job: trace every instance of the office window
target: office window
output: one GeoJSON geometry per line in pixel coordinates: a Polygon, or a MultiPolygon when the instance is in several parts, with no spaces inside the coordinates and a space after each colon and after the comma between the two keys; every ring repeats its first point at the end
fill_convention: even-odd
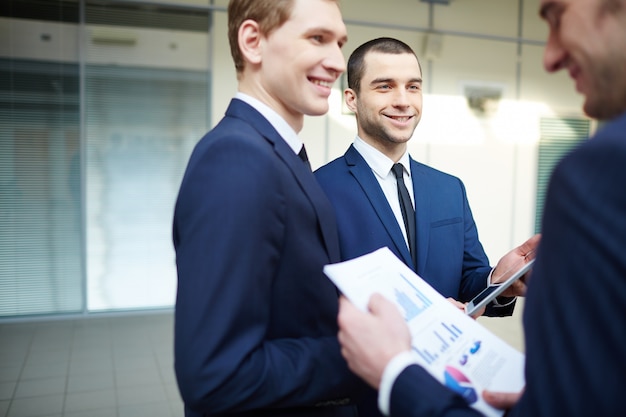
{"type": "Polygon", "coordinates": [[[207,129],[208,99],[208,81],[207,56],[209,23],[208,12],[167,6],[110,2],[88,2],[86,9],[85,121],[86,245],[87,306],[90,311],[160,307],[173,305],[176,291],[176,272],[171,233],[174,204],[181,178],[192,148],[207,129]]]}
{"type": "Polygon", "coordinates": [[[77,24],[77,8],[65,2],[3,1],[0,10],[1,39],[0,68],[0,317],[80,312],[84,309],[81,249],[80,208],[81,193],[80,185],[79,65],[66,57],[77,56],[76,42],[63,42],[63,31],[70,23],[77,24]]]}
{"type": "Polygon", "coordinates": [[[77,65],[1,59],[0,64],[0,179],[0,316],[79,312],[83,309],[80,245],[79,171],[78,86],[77,65]]]}
{"type": "Polygon", "coordinates": [[[174,70],[90,65],[86,67],[86,134],[87,140],[86,173],[87,289],[89,310],[98,310],[166,306],[174,304],[176,275],[171,233],[174,202],[187,160],[193,146],[206,130],[206,74],[174,70]]]}
{"type": "Polygon", "coordinates": [[[588,138],[590,133],[590,120],[582,118],[561,118],[545,117],[540,120],[540,129],[541,137],[538,149],[537,193],[536,204],[535,232],[539,233],[541,229],[542,216],[548,182],[554,168],[561,158],[574,148],[580,143],[588,138]]]}
{"type": "Polygon", "coordinates": [[[171,232],[174,201],[189,154],[208,126],[210,12],[205,8],[144,1],[38,0],[9,0],[0,2],[0,318],[45,314],[69,314],[173,306],[176,277],[171,232]]]}

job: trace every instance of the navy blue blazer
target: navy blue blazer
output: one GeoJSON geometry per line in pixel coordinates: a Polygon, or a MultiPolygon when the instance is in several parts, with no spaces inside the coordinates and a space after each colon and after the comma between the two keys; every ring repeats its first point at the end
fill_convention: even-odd
{"type": "Polygon", "coordinates": [[[626,170],[626,112],[621,117],[609,124],[562,161],[555,170],[549,184],[542,223],[542,239],[528,290],[523,320],[526,338],[526,391],[512,416],[597,416],[624,415],[624,393],[626,389],[626,314],[623,309],[626,304],[626,170]]]}
{"type": "MultiPolygon", "coordinates": [[[[595,138],[584,143],[561,161],[553,173],[549,184],[542,223],[542,236],[528,289],[523,318],[526,344],[526,388],[519,402],[507,415],[511,417],[614,416],[625,414],[623,396],[626,391],[626,315],[622,309],[626,304],[626,175],[626,113],[599,131],[595,138]]],[[[443,386],[433,383],[423,369],[415,365],[406,369],[396,381],[391,392],[391,416],[414,417],[435,415],[446,416],[476,416],[476,412],[459,402],[459,398],[449,394],[443,386]],[[437,415],[429,410],[441,411],[437,415]]]]}
{"type": "MultiPolygon", "coordinates": [[[[386,246],[400,259],[444,296],[466,302],[486,287],[489,273],[491,269],[488,259],[479,240],[476,226],[468,202],[465,189],[461,180],[411,159],[411,170],[415,200],[417,259],[417,268],[413,263],[400,227],[372,170],[354,147],[350,146],[345,155],[316,170],[315,175],[333,205],[337,218],[342,260],[350,259],[386,246]]],[[[493,310],[492,315],[511,315],[513,305],[493,310]]]]}
{"type": "Polygon", "coordinates": [[[263,116],[246,103],[234,99],[219,124],[202,138],[193,151],[181,185],[175,208],[173,232],[178,278],[175,318],[175,370],[180,391],[186,407],[186,416],[240,415],[341,416],[354,414],[354,406],[341,406],[363,385],[347,368],[337,341],[337,290],[322,272],[324,264],[340,260],[336,224],[332,208],[311,172],[263,116]]]}

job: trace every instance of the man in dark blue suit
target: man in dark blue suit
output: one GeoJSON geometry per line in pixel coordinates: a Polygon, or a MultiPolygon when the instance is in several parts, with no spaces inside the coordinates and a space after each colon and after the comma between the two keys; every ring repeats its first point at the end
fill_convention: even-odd
{"type": "Polygon", "coordinates": [[[175,370],[186,416],[244,415],[249,416],[354,416],[356,411],[350,400],[365,384],[350,372],[340,352],[337,336],[338,293],[322,271],[324,265],[339,260],[336,224],[332,207],[314,178],[298,133],[302,127],[304,115],[321,115],[327,112],[331,85],[346,68],[341,48],[346,41],[346,29],[336,0],[297,0],[285,1],[231,0],[228,10],[229,39],[238,77],[238,92],[228,108],[225,117],[195,147],[182,182],[175,209],[173,233],[178,273],[178,288],[175,317],[175,370]]]}
{"type": "MultiPolygon", "coordinates": [[[[623,394],[626,390],[624,350],[626,343],[626,317],[622,310],[626,302],[626,196],[623,185],[626,181],[626,52],[626,0],[541,0],[540,15],[548,22],[550,32],[544,55],[544,65],[550,73],[565,68],[575,81],[577,90],[585,96],[584,111],[591,117],[607,121],[594,137],[565,157],[555,168],[549,184],[542,223],[542,238],[528,291],[524,314],[526,349],[526,387],[523,393],[514,394],[486,392],[483,397],[493,405],[510,409],[507,416],[549,417],[572,416],[615,416],[624,414],[623,394]]],[[[460,398],[434,380],[424,369],[412,362],[409,354],[410,336],[401,316],[392,304],[377,294],[369,301],[370,313],[362,313],[343,298],[340,304],[340,341],[350,367],[375,387],[380,387],[379,403],[383,411],[393,416],[471,416],[479,415],[460,398]]]]}
{"type": "MultiPolygon", "coordinates": [[[[399,258],[443,295],[461,307],[487,286],[492,278],[489,262],[481,244],[462,180],[416,161],[408,155],[407,144],[420,120],[422,111],[422,74],[418,58],[408,44],[393,38],[378,38],[367,42],[355,49],[348,61],[348,87],[344,93],[347,106],[355,113],[357,124],[357,137],[345,154],[316,171],[316,177],[333,204],[337,219],[342,260],[351,259],[386,246],[399,258]],[[406,188],[410,214],[415,221],[414,229],[406,225],[397,187],[400,182],[411,185],[406,188]],[[400,177],[396,178],[393,169],[399,164],[400,177]]],[[[486,316],[508,316],[514,311],[514,297],[501,297],[487,307],[486,316]]],[[[508,254],[493,272],[494,283],[506,268],[526,254],[516,249],[508,254]]],[[[360,406],[363,414],[376,409],[375,395],[371,395],[372,401],[365,400],[360,406]]],[[[504,295],[523,295],[525,290],[524,282],[519,282],[504,295]]]]}
{"type": "MultiPolygon", "coordinates": [[[[351,259],[386,246],[398,257],[444,296],[463,302],[469,301],[489,284],[492,269],[481,244],[462,181],[458,178],[415,161],[408,153],[407,144],[420,120],[422,109],[422,79],[421,66],[413,50],[404,42],[391,38],[377,38],[362,44],[351,55],[348,61],[348,87],[344,92],[346,104],[355,114],[357,123],[357,137],[344,155],[317,170],[315,175],[331,201],[337,216],[342,260],[351,259]],[[411,214],[415,224],[414,230],[406,230],[397,184],[410,184],[407,188],[411,214]],[[392,168],[399,165],[401,178],[396,178],[392,168]]],[[[490,305],[486,315],[499,316],[511,315],[515,304],[510,298],[497,305],[490,305]]],[[[525,288],[521,282],[508,290],[507,295],[512,296],[524,293],[525,288]]],[[[513,253],[503,266],[508,266],[517,260],[517,255],[513,253]]],[[[501,275],[503,268],[495,267],[494,277],[501,275]]]]}

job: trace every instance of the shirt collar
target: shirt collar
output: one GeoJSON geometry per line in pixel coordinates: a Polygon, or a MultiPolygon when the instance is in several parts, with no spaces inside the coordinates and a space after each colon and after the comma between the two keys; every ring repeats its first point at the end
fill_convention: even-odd
{"type": "Polygon", "coordinates": [[[296,154],[299,152],[303,145],[302,141],[298,136],[298,135],[293,129],[277,112],[267,105],[259,100],[251,96],[241,92],[237,92],[235,98],[245,102],[251,106],[265,117],[268,121],[296,154]]]}
{"type": "MultiPolygon", "coordinates": [[[[366,142],[358,136],[356,136],[353,145],[357,151],[358,151],[375,174],[381,178],[386,178],[389,174],[394,163],[393,161],[377,149],[366,142]]],[[[402,156],[398,162],[402,164],[410,179],[411,176],[410,158],[407,150],[402,156]]]]}

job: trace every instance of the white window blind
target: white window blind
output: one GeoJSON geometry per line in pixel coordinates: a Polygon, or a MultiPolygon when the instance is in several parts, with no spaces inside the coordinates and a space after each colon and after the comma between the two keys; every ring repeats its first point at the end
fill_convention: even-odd
{"type": "Polygon", "coordinates": [[[548,183],[553,170],[557,163],[570,151],[580,143],[588,138],[590,133],[590,120],[582,118],[565,118],[545,117],[540,119],[540,129],[541,137],[538,150],[538,165],[535,228],[536,233],[540,232],[543,210],[548,183]]]}
{"type": "Polygon", "coordinates": [[[77,24],[77,3],[56,1],[36,2],[5,0],[0,7],[2,53],[0,57],[0,318],[46,314],[63,314],[81,312],[84,307],[81,249],[80,200],[79,74],[77,61],[69,62],[65,57],[77,55],[76,43],[62,42],[64,25],[77,24]]]}
{"type": "Polygon", "coordinates": [[[4,25],[2,42],[11,42],[0,56],[0,317],[149,308],[173,305],[176,281],[171,228],[174,201],[190,151],[208,128],[209,67],[207,62],[210,12],[201,8],[140,2],[59,0],[3,0],[0,5],[0,24],[4,25]]]}
{"type": "Polygon", "coordinates": [[[85,121],[86,155],[86,237],[87,307],[91,311],[160,307],[173,305],[176,291],[176,268],[171,234],[174,203],[182,175],[192,148],[207,129],[208,99],[208,78],[207,59],[209,20],[207,11],[164,5],[98,1],[86,3],[85,121]]]}

